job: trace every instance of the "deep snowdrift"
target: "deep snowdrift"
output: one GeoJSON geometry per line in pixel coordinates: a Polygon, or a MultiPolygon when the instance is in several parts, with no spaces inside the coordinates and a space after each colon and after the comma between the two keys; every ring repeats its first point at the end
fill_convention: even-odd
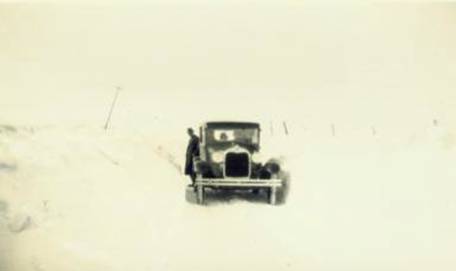
{"type": "Polygon", "coordinates": [[[456,201],[454,196],[456,175],[454,138],[451,133],[431,129],[410,137],[395,138],[380,135],[326,134],[308,131],[295,124],[288,136],[276,131],[273,137],[264,129],[263,143],[265,156],[281,155],[292,178],[287,204],[280,206],[268,206],[266,202],[236,198],[229,202],[214,199],[205,207],[190,204],[184,201],[184,189],[188,179],[180,173],[186,139],[184,134],[168,126],[165,131],[153,130],[145,131],[112,129],[105,131],[97,127],[24,127],[2,126],[0,136],[0,271],[121,270],[282,270],[339,270],[343,269],[358,270],[427,270],[431,269],[450,270],[455,264],[453,253],[456,249],[456,201]]]}

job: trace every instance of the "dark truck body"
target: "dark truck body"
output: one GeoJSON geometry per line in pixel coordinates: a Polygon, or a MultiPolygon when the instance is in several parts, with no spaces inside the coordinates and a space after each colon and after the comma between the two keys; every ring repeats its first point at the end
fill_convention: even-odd
{"type": "Polygon", "coordinates": [[[200,156],[195,158],[194,163],[197,174],[195,182],[197,193],[197,202],[203,205],[204,199],[205,189],[250,189],[254,191],[261,189],[267,190],[270,203],[275,205],[276,201],[276,191],[282,187],[282,180],[277,177],[280,167],[277,163],[270,161],[263,164],[255,159],[260,150],[260,124],[251,122],[206,122],[200,126],[200,156]]]}

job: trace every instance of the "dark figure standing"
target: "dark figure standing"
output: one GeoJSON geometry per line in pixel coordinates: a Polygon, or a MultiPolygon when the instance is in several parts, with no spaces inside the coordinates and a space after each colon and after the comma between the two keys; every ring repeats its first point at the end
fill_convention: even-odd
{"type": "Polygon", "coordinates": [[[199,139],[194,133],[193,129],[189,128],[187,131],[190,138],[187,148],[186,153],[185,171],[185,175],[189,175],[191,179],[192,183],[193,186],[196,178],[196,174],[193,162],[193,158],[199,156],[199,139]]]}

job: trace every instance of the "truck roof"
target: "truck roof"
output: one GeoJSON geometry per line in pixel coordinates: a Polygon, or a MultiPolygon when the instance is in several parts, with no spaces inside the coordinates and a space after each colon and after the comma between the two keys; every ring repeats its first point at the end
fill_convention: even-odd
{"type": "Polygon", "coordinates": [[[222,128],[248,128],[259,129],[260,127],[259,123],[251,122],[242,122],[224,121],[213,121],[209,122],[206,122],[205,124],[207,128],[215,128],[213,129],[222,128]]]}

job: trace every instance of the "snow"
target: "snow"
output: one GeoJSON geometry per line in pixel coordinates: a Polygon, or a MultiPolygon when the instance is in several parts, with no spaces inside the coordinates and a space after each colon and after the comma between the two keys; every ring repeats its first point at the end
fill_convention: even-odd
{"type": "Polygon", "coordinates": [[[281,150],[285,165],[292,178],[290,194],[285,205],[271,206],[264,201],[235,198],[228,202],[213,199],[204,207],[186,203],[184,193],[187,178],[181,174],[182,157],[186,141],[184,131],[175,137],[165,137],[175,128],[157,124],[166,131],[136,131],[114,127],[106,132],[100,127],[18,127],[0,134],[2,163],[0,196],[2,256],[0,270],[185,270],[190,269],[211,270],[253,269],[274,270],[285,268],[292,270],[386,269],[399,271],[413,264],[415,270],[425,270],[437,266],[442,270],[450,270],[455,261],[452,255],[456,238],[454,183],[456,171],[452,165],[456,156],[454,147],[440,143],[446,132],[429,132],[407,145],[395,145],[393,141],[365,134],[364,141],[350,142],[350,136],[317,136],[300,129],[290,130],[290,135],[279,134],[279,129],[273,137],[263,128],[263,145],[266,152],[281,150]]]}
{"type": "Polygon", "coordinates": [[[375,270],[452,271],[456,269],[456,182],[456,97],[454,75],[456,63],[455,9],[447,5],[343,5],[278,3],[258,4],[191,0],[189,4],[135,4],[116,4],[94,3],[79,4],[27,3],[0,4],[0,220],[0,271],[92,271],[269,270],[356,271],[375,270]],[[269,206],[265,199],[242,195],[209,200],[205,207],[185,202],[185,189],[189,179],[181,173],[189,126],[196,128],[202,121],[236,120],[261,122],[263,159],[280,158],[292,181],[285,205],[269,206]],[[121,88],[108,131],[102,130],[117,87],[121,88]],[[290,134],[284,135],[283,122],[287,124],[290,134]]]}

